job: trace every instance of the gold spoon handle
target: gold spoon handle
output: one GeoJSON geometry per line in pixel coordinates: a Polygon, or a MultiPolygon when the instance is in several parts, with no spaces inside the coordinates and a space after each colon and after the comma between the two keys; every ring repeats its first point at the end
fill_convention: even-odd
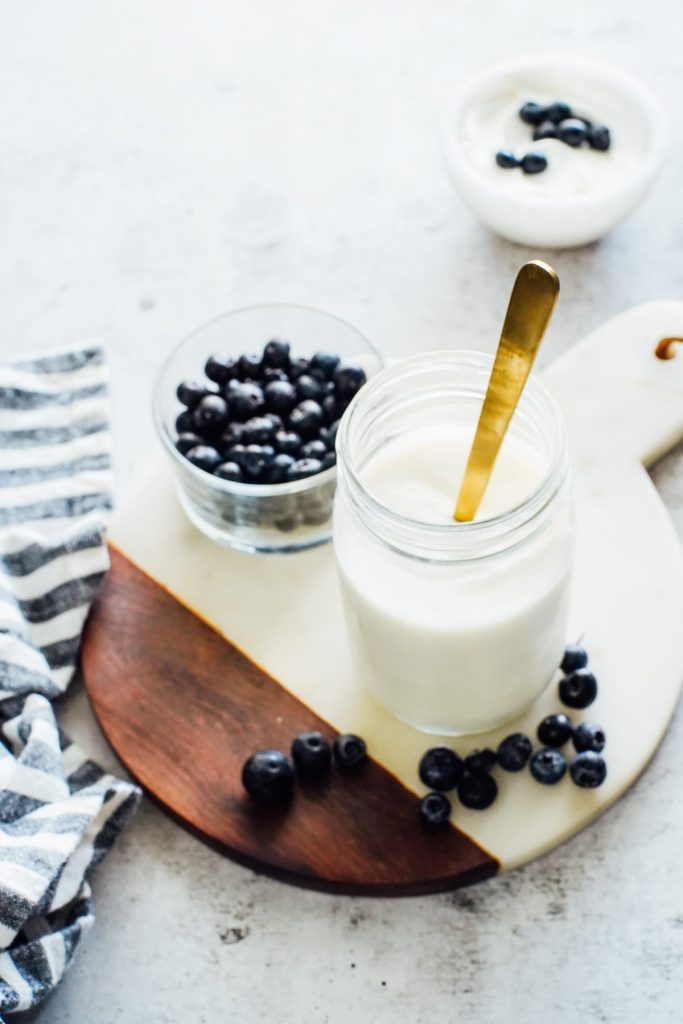
{"type": "Polygon", "coordinates": [[[536,260],[524,264],[518,273],[511,295],[491,375],[457,502],[454,519],[461,522],[473,520],[485,492],[502,442],[530,372],[554,307],[559,290],[559,280],[554,270],[543,262],[536,260]]]}

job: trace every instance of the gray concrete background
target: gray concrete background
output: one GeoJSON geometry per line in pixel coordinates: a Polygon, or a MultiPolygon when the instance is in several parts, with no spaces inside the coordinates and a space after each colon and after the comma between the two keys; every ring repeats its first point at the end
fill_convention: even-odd
{"type": "MultiPolygon", "coordinates": [[[[682,141],[679,115],[683,16],[678,1],[575,3],[377,0],[203,1],[0,0],[0,357],[95,336],[107,342],[112,367],[119,496],[154,446],[148,407],[152,377],[169,346],[200,322],[232,306],[262,299],[290,299],[328,306],[358,322],[390,353],[404,353],[449,345],[494,347],[514,272],[529,254],[549,257],[562,277],[562,298],[542,356],[546,361],[610,316],[638,302],[683,295],[682,141]],[[530,253],[489,236],[453,196],[441,160],[435,127],[449,91],[470,72],[496,59],[547,49],[609,59],[640,75],[665,100],[674,121],[672,152],[654,193],[630,221],[601,243],[572,253],[530,253]]],[[[680,714],[653,763],[629,795],[584,834],[525,869],[454,895],[397,901],[348,899],[303,892],[259,877],[204,848],[148,803],[95,879],[97,925],[67,979],[31,1020],[43,1024],[212,1024],[216,1021],[430,1022],[651,1022],[681,1021],[683,929],[679,744],[683,739],[680,714]]],[[[64,702],[62,722],[90,751],[116,767],[77,685],[64,702]]],[[[655,477],[683,534],[681,453],[664,459],[655,477]]]]}

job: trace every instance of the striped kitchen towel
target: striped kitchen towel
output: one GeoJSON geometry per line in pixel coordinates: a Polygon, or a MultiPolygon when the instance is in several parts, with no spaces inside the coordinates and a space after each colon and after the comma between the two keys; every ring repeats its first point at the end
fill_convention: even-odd
{"type": "Polygon", "coordinates": [[[107,370],[100,347],[94,346],[14,363],[0,371],[0,1013],[24,1010],[38,1003],[58,983],[93,920],[89,871],[104,857],[134,811],[140,796],[137,787],[106,774],[59,731],[51,701],[64,692],[75,673],[83,625],[109,565],[104,533],[112,495],[107,370]]]}

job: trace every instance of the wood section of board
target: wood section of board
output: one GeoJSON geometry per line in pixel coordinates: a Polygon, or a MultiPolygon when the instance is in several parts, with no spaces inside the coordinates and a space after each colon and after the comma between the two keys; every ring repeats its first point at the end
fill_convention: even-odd
{"type": "Polygon", "coordinates": [[[250,866],[307,886],[340,892],[395,895],[435,892],[480,880],[497,872],[497,861],[455,827],[428,834],[416,819],[416,797],[372,758],[359,772],[332,771],[327,785],[298,785],[292,804],[280,811],[259,807],[244,793],[239,779],[243,762],[254,750],[274,748],[287,751],[295,734],[316,728],[332,739],[334,730],[241,651],[118,551],[112,548],[112,569],[87,626],[83,650],[83,665],[88,691],[102,728],[119,757],[150,794],[203,837],[250,866]]]}

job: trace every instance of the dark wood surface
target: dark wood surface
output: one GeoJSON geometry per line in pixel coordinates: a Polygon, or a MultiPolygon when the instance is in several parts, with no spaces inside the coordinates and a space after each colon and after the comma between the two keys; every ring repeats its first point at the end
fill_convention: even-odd
{"type": "Polygon", "coordinates": [[[454,826],[432,835],[423,830],[416,819],[416,798],[395,777],[371,759],[358,773],[333,772],[325,786],[299,785],[290,806],[276,811],[259,807],[243,792],[239,776],[246,757],[255,750],[275,748],[288,752],[293,737],[300,731],[316,728],[332,739],[334,730],[222,636],[116,550],[112,549],[112,569],[88,623],[83,646],[83,667],[86,686],[101,727],[118,756],[150,795],[208,842],[254,868],[299,884],[340,892],[396,895],[435,892],[480,880],[497,872],[497,862],[454,826]]]}

